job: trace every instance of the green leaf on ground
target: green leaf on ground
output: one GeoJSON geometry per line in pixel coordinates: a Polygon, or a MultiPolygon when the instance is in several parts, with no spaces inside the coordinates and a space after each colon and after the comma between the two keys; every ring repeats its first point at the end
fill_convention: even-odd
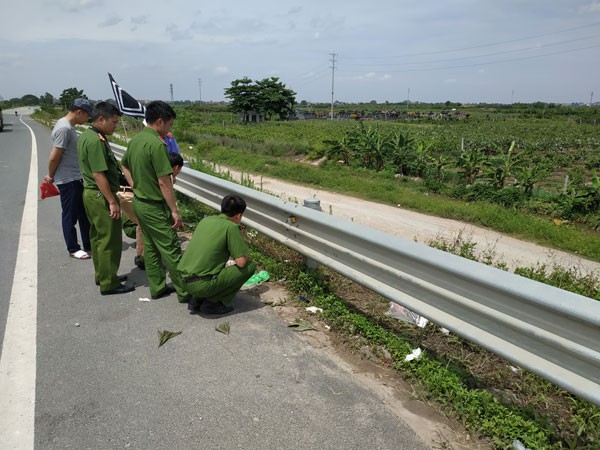
{"type": "Polygon", "coordinates": [[[157,330],[159,337],[159,344],[158,346],[159,348],[170,339],[182,333],[182,331],[180,331],[174,332],[165,330],[163,331],[157,330]]]}
{"type": "Polygon", "coordinates": [[[312,322],[305,320],[296,319],[294,322],[290,322],[288,323],[288,327],[294,328],[293,331],[300,332],[310,330],[314,330],[315,328],[312,322]]]}
{"type": "Polygon", "coordinates": [[[224,334],[229,335],[230,329],[230,325],[228,321],[225,321],[217,326],[215,329],[220,332],[224,334]]]}

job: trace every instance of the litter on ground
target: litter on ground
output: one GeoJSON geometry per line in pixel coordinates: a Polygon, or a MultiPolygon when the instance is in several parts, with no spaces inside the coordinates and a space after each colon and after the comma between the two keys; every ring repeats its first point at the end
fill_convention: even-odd
{"type": "Polygon", "coordinates": [[[411,361],[415,359],[419,358],[422,353],[422,350],[419,348],[415,349],[414,349],[412,353],[408,354],[405,358],[405,361],[411,361]]]}

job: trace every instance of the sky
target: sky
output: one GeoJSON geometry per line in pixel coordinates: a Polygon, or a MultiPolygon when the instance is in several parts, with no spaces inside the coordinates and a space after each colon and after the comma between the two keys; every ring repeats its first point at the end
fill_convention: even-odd
{"type": "Polygon", "coordinates": [[[75,86],[95,101],[113,98],[107,72],[112,74],[121,87],[140,100],[224,101],[224,91],[233,80],[248,76],[252,81],[274,76],[295,92],[297,101],[328,102],[332,99],[343,102],[421,102],[502,103],[539,101],[561,103],[600,101],[600,0],[319,0],[268,0],[238,1],[173,0],[158,2],[131,0],[20,0],[3,2],[0,18],[0,96],[6,99],[32,94],[39,96],[49,92],[58,98],[63,90],[75,86]]]}

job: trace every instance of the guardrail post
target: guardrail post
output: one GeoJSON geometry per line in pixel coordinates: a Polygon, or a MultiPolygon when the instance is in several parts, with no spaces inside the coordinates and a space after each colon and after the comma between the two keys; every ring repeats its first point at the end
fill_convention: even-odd
{"type": "MultiPolygon", "coordinates": [[[[320,199],[314,198],[303,199],[305,200],[303,206],[314,210],[321,211],[320,203],[320,199]]],[[[317,262],[316,261],[306,257],[304,257],[304,262],[307,267],[311,270],[316,270],[317,266],[317,262]]]]}

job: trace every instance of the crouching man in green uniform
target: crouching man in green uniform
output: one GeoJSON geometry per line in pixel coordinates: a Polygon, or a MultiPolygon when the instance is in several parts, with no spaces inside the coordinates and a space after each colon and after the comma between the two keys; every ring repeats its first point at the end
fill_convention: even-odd
{"type": "Polygon", "coordinates": [[[133,291],[135,287],[121,284],[127,277],[117,275],[120,264],[122,248],[121,219],[120,204],[116,193],[119,189],[120,168],[106,137],[113,134],[118,123],[120,112],[114,105],[106,102],[99,102],[94,108],[91,127],[82,133],[78,141],[78,155],[81,172],[83,176],[83,202],[90,225],[90,237],[96,284],[100,286],[101,295],[120,294],[133,291]]]}
{"type": "Polygon", "coordinates": [[[146,275],[148,279],[151,297],[155,299],[165,297],[176,291],[179,302],[188,302],[188,295],[177,273],[177,265],[181,258],[181,248],[176,230],[182,229],[183,225],[175,199],[172,178],[173,171],[167,153],[167,147],[163,138],[172,127],[176,114],[171,106],[161,101],[154,101],[147,105],[145,115],[147,126],[131,140],[121,162],[123,172],[133,190],[135,196],[132,202],[132,207],[141,227],[144,245],[144,260],[146,275]],[[170,274],[172,285],[166,285],[166,269],[170,274]]]}
{"type": "Polygon", "coordinates": [[[221,205],[221,215],[208,217],[200,221],[189,244],[178,266],[179,271],[186,284],[186,289],[193,297],[188,306],[191,311],[200,311],[207,314],[225,314],[230,312],[234,309],[231,305],[236,294],[244,283],[255,273],[255,263],[248,261],[248,248],[240,232],[239,225],[246,208],[245,200],[236,195],[229,195],[223,198],[221,205]]]}

